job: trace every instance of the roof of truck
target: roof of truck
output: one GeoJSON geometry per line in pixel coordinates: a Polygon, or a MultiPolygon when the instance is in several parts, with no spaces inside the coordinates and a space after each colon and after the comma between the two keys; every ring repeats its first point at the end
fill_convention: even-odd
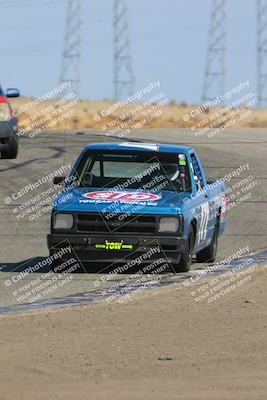
{"type": "Polygon", "coordinates": [[[180,153],[186,152],[192,150],[192,147],[176,145],[166,144],[153,143],[139,142],[105,142],[103,143],[94,143],[87,146],[86,147],[87,150],[134,150],[141,151],[164,152],[175,152],[173,153],[182,152],[180,153]]]}

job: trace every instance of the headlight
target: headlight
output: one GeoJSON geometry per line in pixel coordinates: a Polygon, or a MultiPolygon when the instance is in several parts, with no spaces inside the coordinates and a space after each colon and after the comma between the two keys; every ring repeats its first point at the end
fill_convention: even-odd
{"type": "Polygon", "coordinates": [[[159,232],[177,232],[179,228],[179,219],[175,217],[162,217],[161,219],[160,217],[159,228],[159,232]]]}
{"type": "Polygon", "coordinates": [[[53,221],[53,225],[54,229],[71,229],[73,226],[74,219],[72,214],[61,214],[59,213],[55,215],[53,221]]]}

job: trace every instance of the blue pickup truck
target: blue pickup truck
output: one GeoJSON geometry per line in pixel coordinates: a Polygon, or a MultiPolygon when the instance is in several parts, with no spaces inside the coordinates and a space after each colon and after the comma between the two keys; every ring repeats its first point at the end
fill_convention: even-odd
{"type": "MultiPolygon", "coordinates": [[[[50,257],[65,246],[70,245],[74,253],[86,268],[94,263],[105,263],[110,264],[146,253],[156,246],[160,247],[160,253],[172,267],[174,272],[187,272],[191,267],[193,255],[196,255],[197,262],[214,262],[217,250],[218,236],[224,232],[227,202],[224,181],[207,182],[200,159],[193,148],[175,145],[129,142],[119,143],[97,143],[88,145],[81,153],[68,177],[55,177],[54,185],[63,185],[63,189],[54,201],[51,220],[51,232],[47,238],[50,257]]],[[[143,262],[152,262],[149,260],[144,257],[143,262]]],[[[156,251],[153,256],[160,257],[156,251]]]]}

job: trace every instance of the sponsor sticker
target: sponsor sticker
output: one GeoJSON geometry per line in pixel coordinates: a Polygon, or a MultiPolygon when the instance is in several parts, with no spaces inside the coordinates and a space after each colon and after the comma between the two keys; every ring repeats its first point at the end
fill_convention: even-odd
{"type": "Polygon", "coordinates": [[[124,244],[123,241],[118,242],[114,242],[106,240],[105,243],[96,243],[95,246],[96,249],[109,250],[132,250],[134,246],[131,244],[124,244]]]}
{"type": "Polygon", "coordinates": [[[186,161],[184,160],[180,160],[179,162],[179,166],[180,165],[186,166],[186,161]]]}
{"type": "Polygon", "coordinates": [[[160,196],[156,194],[143,192],[133,192],[113,191],[95,191],[97,192],[92,192],[86,193],[82,195],[88,199],[103,201],[107,202],[112,201],[112,202],[116,201],[123,202],[132,202],[155,201],[161,198],[160,197],[160,196]]]}

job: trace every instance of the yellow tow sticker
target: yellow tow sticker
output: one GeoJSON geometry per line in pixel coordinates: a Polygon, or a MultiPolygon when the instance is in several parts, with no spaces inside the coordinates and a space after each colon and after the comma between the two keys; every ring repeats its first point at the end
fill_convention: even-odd
{"type": "Polygon", "coordinates": [[[99,243],[95,244],[95,248],[97,249],[110,250],[131,250],[133,249],[133,245],[131,244],[123,244],[123,242],[113,242],[107,241],[104,243],[99,243]]]}

